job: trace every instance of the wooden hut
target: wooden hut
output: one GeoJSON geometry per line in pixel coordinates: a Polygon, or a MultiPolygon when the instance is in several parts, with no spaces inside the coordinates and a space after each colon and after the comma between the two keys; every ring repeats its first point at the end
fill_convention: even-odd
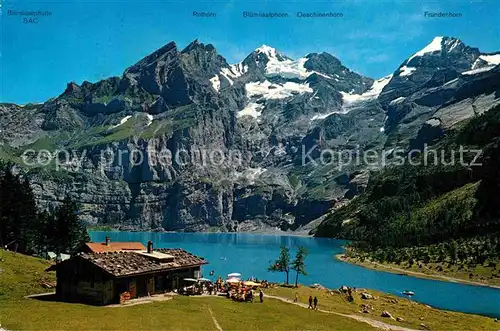
{"type": "Polygon", "coordinates": [[[76,302],[97,305],[106,305],[120,302],[120,297],[136,298],[173,290],[183,286],[183,278],[199,278],[201,274],[201,266],[208,263],[207,261],[182,249],[163,249],[153,250],[150,242],[146,251],[123,251],[96,253],[80,253],[70,259],[52,266],[47,270],[56,270],[57,283],[56,294],[59,300],[67,302],[76,302]]]}

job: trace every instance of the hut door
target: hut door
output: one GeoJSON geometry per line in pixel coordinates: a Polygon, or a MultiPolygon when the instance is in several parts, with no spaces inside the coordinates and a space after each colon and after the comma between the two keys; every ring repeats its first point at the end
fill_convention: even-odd
{"type": "Polygon", "coordinates": [[[136,289],[137,297],[140,297],[147,296],[148,292],[147,282],[147,278],[143,277],[139,276],[141,277],[136,278],[136,289]]]}
{"type": "Polygon", "coordinates": [[[178,276],[177,274],[173,274],[172,279],[172,289],[179,289],[179,283],[178,276]]]}
{"type": "Polygon", "coordinates": [[[153,294],[155,291],[155,286],[154,277],[148,277],[147,280],[147,291],[149,294],[153,294]]]}
{"type": "Polygon", "coordinates": [[[136,284],[135,279],[131,279],[129,285],[129,290],[131,298],[136,298],[137,291],[136,290],[136,284]]]}

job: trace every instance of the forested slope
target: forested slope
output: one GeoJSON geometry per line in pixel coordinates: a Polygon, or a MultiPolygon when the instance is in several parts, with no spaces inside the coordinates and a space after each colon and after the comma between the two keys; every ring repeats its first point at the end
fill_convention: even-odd
{"type": "Polygon", "coordinates": [[[372,175],[365,193],[355,199],[350,203],[329,215],[317,229],[314,235],[349,239],[357,241],[356,246],[365,251],[384,251],[382,259],[395,260],[394,251],[404,251],[403,257],[398,255],[398,259],[407,259],[416,253],[409,248],[441,244],[443,252],[438,254],[451,256],[454,261],[461,250],[464,258],[472,255],[480,261],[500,255],[500,240],[497,234],[500,230],[499,212],[500,208],[500,173],[500,107],[496,106],[487,112],[458,125],[455,129],[442,134],[429,149],[427,156],[427,165],[423,164],[425,153],[416,154],[410,159],[416,164],[420,160],[420,165],[411,165],[408,158],[404,165],[389,167],[372,175]],[[437,152],[438,162],[434,162],[433,152],[437,152]],[[461,163],[459,152],[462,148],[463,159],[461,163]],[[482,150],[480,155],[474,150],[482,150]],[[455,152],[455,162],[451,162],[453,158],[455,152]]]}

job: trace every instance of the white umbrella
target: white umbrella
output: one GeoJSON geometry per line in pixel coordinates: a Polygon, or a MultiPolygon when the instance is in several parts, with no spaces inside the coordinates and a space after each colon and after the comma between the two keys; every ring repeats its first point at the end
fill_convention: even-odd
{"type": "Polygon", "coordinates": [[[195,282],[197,281],[197,279],[191,278],[184,278],[184,281],[188,281],[195,282]]]}
{"type": "Polygon", "coordinates": [[[230,278],[225,281],[228,283],[239,283],[241,280],[238,278],[232,277],[234,278],[230,278]]]}
{"type": "Polygon", "coordinates": [[[227,275],[228,278],[235,277],[241,277],[241,274],[239,273],[231,273],[227,275]]]}

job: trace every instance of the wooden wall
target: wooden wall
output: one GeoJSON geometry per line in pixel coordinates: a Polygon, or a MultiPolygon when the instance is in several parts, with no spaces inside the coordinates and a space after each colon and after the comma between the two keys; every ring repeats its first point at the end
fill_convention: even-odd
{"type": "Polygon", "coordinates": [[[96,305],[106,305],[117,302],[114,292],[114,282],[112,278],[101,270],[85,260],[81,259],[71,259],[59,266],[57,270],[57,282],[56,293],[60,300],[68,302],[78,302],[96,305]]]}

